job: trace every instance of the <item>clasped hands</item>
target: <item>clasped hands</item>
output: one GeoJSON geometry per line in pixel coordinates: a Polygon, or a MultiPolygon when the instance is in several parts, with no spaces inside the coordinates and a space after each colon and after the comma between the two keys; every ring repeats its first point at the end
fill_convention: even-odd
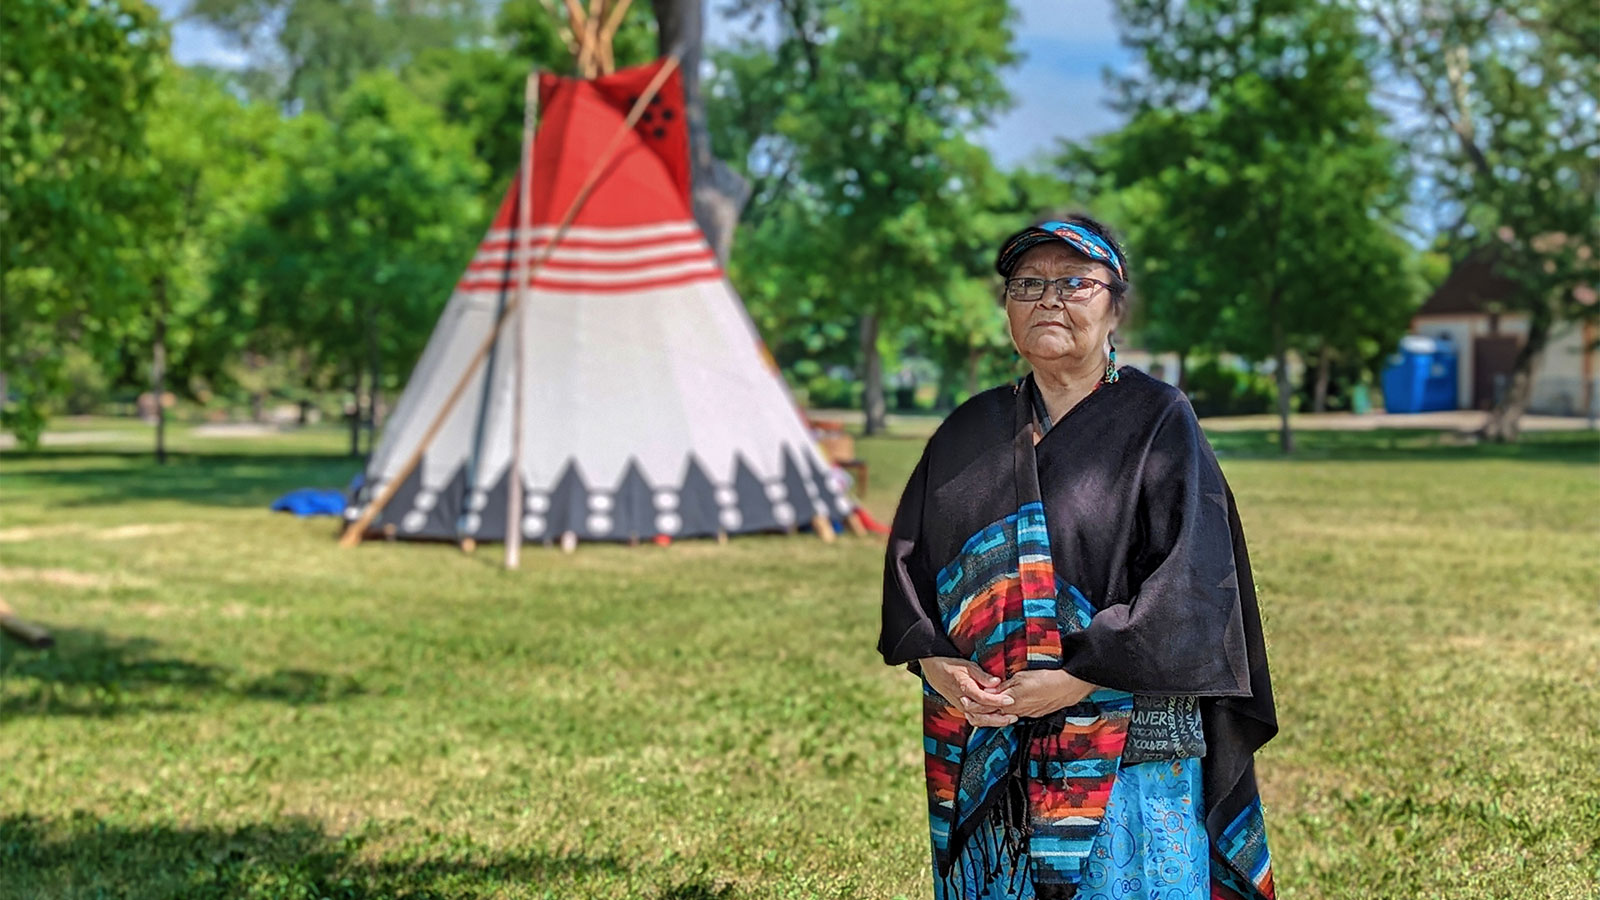
{"type": "Polygon", "coordinates": [[[922,671],[929,684],[971,723],[976,726],[999,727],[1013,724],[1020,717],[1039,717],[1080,702],[1098,687],[1061,669],[1037,669],[1020,671],[1004,681],[969,660],[949,657],[931,657],[920,660],[922,671]]]}

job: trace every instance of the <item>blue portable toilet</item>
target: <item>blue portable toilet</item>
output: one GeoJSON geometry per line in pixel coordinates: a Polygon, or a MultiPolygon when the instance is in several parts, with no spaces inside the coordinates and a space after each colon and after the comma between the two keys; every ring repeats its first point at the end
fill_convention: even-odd
{"type": "Polygon", "coordinates": [[[1457,409],[1458,355],[1454,344],[1446,336],[1438,339],[1410,334],[1401,340],[1399,351],[1391,357],[1382,375],[1385,409],[1392,413],[1410,413],[1457,409]]]}

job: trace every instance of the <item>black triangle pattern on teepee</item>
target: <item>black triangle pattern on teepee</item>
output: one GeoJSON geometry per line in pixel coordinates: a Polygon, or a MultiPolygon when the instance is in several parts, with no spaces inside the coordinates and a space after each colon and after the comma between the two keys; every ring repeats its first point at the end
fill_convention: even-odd
{"type": "Polygon", "coordinates": [[[730,532],[744,532],[785,528],[785,524],[779,523],[773,513],[772,503],[767,496],[763,485],[741,455],[736,457],[733,489],[735,493],[740,522],[738,526],[725,528],[730,532]]]}
{"type": "MultiPolygon", "coordinates": [[[[646,540],[660,534],[681,538],[806,527],[818,512],[834,518],[843,516],[837,505],[841,496],[826,474],[810,457],[787,446],[783,447],[781,482],[763,483],[742,456],[736,459],[732,486],[719,488],[696,458],[687,460],[682,485],[651,487],[636,459],[631,460],[615,490],[591,490],[583,481],[576,460],[569,461],[549,493],[527,490],[521,522],[525,540],[549,541],[570,530],[584,540],[646,540]],[[817,490],[816,502],[807,491],[808,483],[817,490]]],[[[399,539],[500,541],[505,539],[509,467],[487,491],[468,488],[464,463],[437,492],[424,490],[420,466],[410,474],[372,524],[372,532],[391,531],[399,539]]],[[[357,493],[357,501],[368,502],[377,493],[368,486],[357,493]]]]}
{"type": "MultiPolygon", "coordinates": [[[[400,485],[370,526],[372,530],[380,531],[392,526],[400,537],[399,526],[405,514],[414,508],[414,501],[422,486],[422,466],[418,464],[400,485]]],[[[372,484],[369,500],[374,499],[381,491],[376,484],[372,484]]],[[[409,537],[413,534],[407,533],[403,535],[409,537]]]]}
{"type": "Polygon", "coordinates": [[[808,455],[804,461],[813,484],[817,487],[819,497],[828,507],[826,514],[831,518],[842,518],[855,509],[855,504],[839,490],[827,472],[817,466],[815,460],[808,455]],[[846,509],[839,509],[842,500],[846,509]]]}
{"type": "Polygon", "coordinates": [[[546,526],[545,535],[558,536],[570,530],[582,537],[588,534],[586,523],[590,493],[580,477],[575,460],[569,462],[549,496],[548,510],[545,514],[546,526]]]}
{"type": "Polygon", "coordinates": [[[688,462],[683,484],[679,493],[677,513],[681,522],[679,536],[712,536],[723,529],[719,522],[715,487],[696,458],[691,457],[688,462]]]}
{"type": "Polygon", "coordinates": [[[411,539],[448,539],[454,537],[465,474],[458,470],[454,477],[438,491],[428,491],[422,483],[422,466],[418,465],[397,490],[372,524],[372,529],[388,533],[392,529],[393,537],[411,539]]]}
{"type": "MultiPolygon", "coordinates": [[[[510,467],[508,466],[501,474],[498,480],[484,494],[480,509],[470,509],[472,498],[464,488],[460,496],[463,507],[463,526],[474,524],[473,515],[477,515],[475,531],[462,531],[460,537],[470,537],[476,540],[503,540],[506,530],[510,467]]],[[[464,480],[465,470],[464,465],[458,476],[464,480]]]]}
{"type": "Polygon", "coordinates": [[[655,522],[656,514],[653,499],[653,492],[643,476],[635,459],[631,460],[613,496],[613,525],[611,536],[622,539],[649,539],[659,532],[655,522]]]}
{"type": "Polygon", "coordinates": [[[796,463],[792,448],[785,445],[783,453],[783,469],[782,478],[786,494],[786,500],[794,511],[796,524],[807,525],[815,515],[820,512],[826,516],[827,511],[814,505],[807,490],[807,485],[801,470],[796,463]]]}

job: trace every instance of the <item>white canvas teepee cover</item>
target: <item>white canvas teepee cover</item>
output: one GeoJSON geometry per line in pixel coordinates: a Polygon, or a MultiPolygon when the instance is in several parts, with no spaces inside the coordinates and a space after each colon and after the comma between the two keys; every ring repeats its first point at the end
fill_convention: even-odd
{"type": "MultiPolygon", "coordinates": [[[[548,262],[531,275],[528,306],[512,319],[417,465],[369,527],[398,537],[491,540],[505,538],[512,420],[515,330],[522,332],[522,535],[529,540],[551,539],[569,531],[590,540],[691,536],[788,528],[809,523],[814,515],[841,517],[855,509],[815,444],[764,346],[689,211],[688,148],[680,78],[675,71],[623,142],[548,262]]],[[[354,520],[389,481],[399,476],[506,304],[516,298],[519,182],[513,182],[487,236],[454,292],[378,443],[347,517],[354,520]]],[[[539,85],[542,122],[532,153],[531,256],[542,256],[584,181],[662,62],[586,81],[543,76],[539,85]]]]}

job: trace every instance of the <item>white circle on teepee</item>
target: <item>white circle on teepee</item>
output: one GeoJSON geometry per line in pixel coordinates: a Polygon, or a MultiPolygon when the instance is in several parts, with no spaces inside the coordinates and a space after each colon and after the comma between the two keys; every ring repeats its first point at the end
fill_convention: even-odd
{"type": "Polygon", "coordinates": [[[419,531],[426,523],[427,519],[426,513],[416,510],[412,510],[405,515],[401,522],[401,527],[404,531],[411,532],[419,531]]]}
{"type": "Polygon", "coordinates": [[[739,511],[734,508],[728,508],[722,510],[719,516],[719,520],[723,527],[729,529],[738,529],[742,524],[742,517],[739,511]]]}
{"type": "Polygon", "coordinates": [[[525,515],[522,521],[522,526],[524,535],[537,535],[542,534],[545,529],[546,524],[544,519],[540,515],[525,515]]]}
{"type": "Polygon", "coordinates": [[[488,499],[487,493],[481,490],[474,490],[469,494],[466,505],[467,509],[473,511],[480,511],[487,507],[488,499]]]}
{"type": "Polygon", "coordinates": [[[769,500],[775,502],[783,500],[787,497],[787,488],[782,482],[775,482],[765,485],[765,494],[769,500]]]}
{"type": "Polygon", "coordinates": [[[469,513],[462,517],[461,527],[464,532],[469,534],[476,533],[480,528],[482,523],[481,516],[476,513],[469,513]]]}
{"type": "Polygon", "coordinates": [[[660,491],[654,494],[653,501],[656,509],[663,511],[668,511],[675,510],[679,504],[679,499],[677,495],[670,491],[660,491]]]}
{"type": "Polygon", "coordinates": [[[588,499],[588,505],[590,510],[597,513],[602,513],[609,512],[613,507],[613,502],[611,496],[604,494],[593,494],[588,499]]]}
{"type": "Polygon", "coordinates": [[[415,509],[426,512],[432,510],[437,502],[437,494],[432,491],[423,490],[419,492],[416,496],[413,503],[415,509]]]}
{"type": "Polygon", "coordinates": [[[674,513],[666,512],[657,516],[655,520],[656,528],[660,533],[669,535],[675,534],[680,530],[682,525],[681,518],[674,513]]]}
{"type": "Polygon", "coordinates": [[[835,500],[835,509],[841,514],[849,514],[852,510],[852,506],[847,499],[841,497],[835,500]]]}
{"type": "Polygon", "coordinates": [[[534,513],[545,513],[549,508],[550,503],[548,495],[541,493],[529,493],[525,499],[525,506],[528,511],[534,513]]]}
{"type": "Polygon", "coordinates": [[[361,507],[350,506],[345,509],[343,515],[346,520],[353,521],[357,519],[364,512],[365,508],[361,507]]]}
{"type": "Polygon", "coordinates": [[[728,507],[732,507],[737,505],[738,498],[737,494],[732,488],[726,487],[716,488],[715,495],[716,502],[719,506],[728,507]]]}
{"type": "Polygon", "coordinates": [[[587,517],[586,524],[589,531],[596,534],[605,534],[610,532],[613,526],[612,520],[609,516],[601,514],[595,514],[587,517]]]}
{"type": "Polygon", "coordinates": [[[772,508],[772,512],[777,522],[782,525],[788,525],[794,522],[795,518],[795,510],[791,505],[785,502],[774,503],[772,508]]]}

